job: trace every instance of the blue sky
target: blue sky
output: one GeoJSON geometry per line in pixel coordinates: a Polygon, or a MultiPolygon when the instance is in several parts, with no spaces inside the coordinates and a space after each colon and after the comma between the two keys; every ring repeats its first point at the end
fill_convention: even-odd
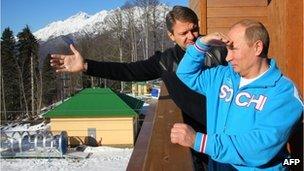
{"type": "MultiPolygon", "coordinates": [[[[126,0],[1,0],[1,34],[6,27],[10,27],[13,31],[15,35],[19,32],[24,28],[26,24],[30,27],[31,31],[34,32],[50,23],[54,21],[60,20],[64,20],[80,11],[86,12],[88,14],[94,14],[102,10],[107,10],[115,8],[120,6],[124,4],[126,0]]],[[[188,0],[160,0],[160,2],[165,3],[171,6],[178,5],[188,6],[188,0]]]]}

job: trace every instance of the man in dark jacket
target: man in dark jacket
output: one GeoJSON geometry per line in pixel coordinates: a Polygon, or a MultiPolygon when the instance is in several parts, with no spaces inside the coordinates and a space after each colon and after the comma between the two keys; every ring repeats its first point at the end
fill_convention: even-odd
{"type": "MultiPolygon", "coordinates": [[[[168,49],[163,52],[157,52],[152,56],[146,60],[128,63],[108,62],[99,62],[91,60],[85,60],[72,44],[70,45],[73,55],[52,55],[51,65],[55,68],[57,72],[83,72],[89,75],[115,80],[128,81],[143,81],[161,78],[165,84],[171,97],[176,104],[182,111],[185,123],[188,124],[197,131],[206,132],[206,116],[205,105],[205,97],[191,90],[178,79],[175,73],[178,65],[185,53],[186,46],[194,43],[199,36],[198,18],[192,10],[186,7],[176,6],[166,15],[166,22],[169,38],[177,44],[173,47],[168,49]]],[[[210,52],[205,62],[207,66],[211,67],[221,64],[225,64],[225,57],[227,52],[225,47],[218,47],[210,52]]],[[[204,170],[202,163],[207,163],[207,158],[192,150],[194,165],[196,170],[204,170]]]]}

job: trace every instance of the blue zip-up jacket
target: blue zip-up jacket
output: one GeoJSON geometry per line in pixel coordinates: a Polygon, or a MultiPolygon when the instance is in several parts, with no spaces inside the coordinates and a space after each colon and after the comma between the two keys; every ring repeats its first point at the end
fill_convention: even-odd
{"type": "Polygon", "coordinates": [[[239,170],[286,170],[282,165],[283,160],[288,154],[285,147],[293,127],[300,117],[303,111],[303,104],[299,97],[297,90],[291,80],[282,75],[281,71],[277,68],[276,63],[272,58],[270,61],[270,69],[262,76],[253,82],[240,88],[239,89],[240,75],[234,71],[231,66],[220,66],[209,69],[204,69],[203,63],[206,53],[210,47],[204,44],[198,39],[194,45],[188,46],[186,53],[179,65],[177,71],[177,76],[190,88],[206,96],[207,98],[207,134],[197,133],[194,145],[194,149],[200,152],[208,154],[213,159],[219,162],[231,164],[239,170]]]}

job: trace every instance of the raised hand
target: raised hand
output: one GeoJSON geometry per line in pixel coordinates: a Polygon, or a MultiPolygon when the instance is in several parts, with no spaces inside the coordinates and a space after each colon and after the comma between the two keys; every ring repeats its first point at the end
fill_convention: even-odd
{"type": "Polygon", "coordinates": [[[72,72],[72,73],[85,71],[86,69],[85,63],[83,58],[81,55],[72,44],[70,44],[70,48],[74,54],[70,55],[52,54],[51,56],[50,65],[56,69],[56,72],[72,72]]]}
{"type": "Polygon", "coordinates": [[[201,41],[206,44],[213,46],[228,46],[228,47],[232,46],[233,43],[228,36],[227,36],[222,33],[216,32],[215,33],[211,33],[201,38],[200,41],[201,41]]]}

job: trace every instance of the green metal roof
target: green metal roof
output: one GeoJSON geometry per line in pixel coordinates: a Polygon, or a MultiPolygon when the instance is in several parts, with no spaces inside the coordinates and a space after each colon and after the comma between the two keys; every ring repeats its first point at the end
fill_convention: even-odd
{"type": "Polygon", "coordinates": [[[115,92],[108,88],[88,88],[81,91],[72,97],[44,115],[44,117],[53,118],[68,118],[97,117],[132,117],[137,114],[135,111],[139,112],[139,110],[142,106],[144,102],[135,98],[116,92],[115,92]]]}

